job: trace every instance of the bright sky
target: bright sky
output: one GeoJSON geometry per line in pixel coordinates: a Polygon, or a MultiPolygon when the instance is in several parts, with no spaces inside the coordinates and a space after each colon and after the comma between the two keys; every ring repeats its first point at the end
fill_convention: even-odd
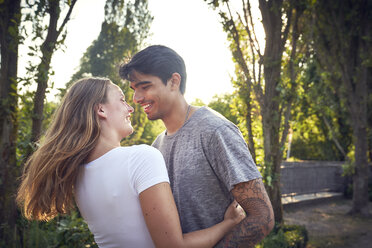
{"type": "MultiPolygon", "coordinates": [[[[185,98],[190,102],[197,98],[202,99],[203,103],[208,103],[214,95],[233,91],[230,81],[230,75],[233,75],[234,67],[226,39],[226,34],[222,31],[222,27],[218,20],[218,14],[214,11],[202,0],[149,0],[149,8],[154,19],[151,28],[152,36],[145,42],[149,45],[158,44],[169,46],[181,55],[185,61],[188,75],[185,98]]],[[[104,0],[78,0],[72,14],[72,18],[69,23],[65,52],[57,51],[53,57],[52,64],[55,74],[52,78],[55,83],[55,88],[62,88],[69,81],[71,76],[78,68],[80,59],[87,48],[99,34],[104,12],[104,0]]],[[[56,93],[52,90],[51,95],[56,93]]]]}

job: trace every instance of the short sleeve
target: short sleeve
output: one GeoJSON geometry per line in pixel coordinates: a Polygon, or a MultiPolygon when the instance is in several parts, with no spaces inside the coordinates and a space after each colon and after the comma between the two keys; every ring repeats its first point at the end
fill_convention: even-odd
{"type": "Polygon", "coordinates": [[[132,185],[134,190],[139,194],[146,189],[159,183],[165,182],[169,183],[169,179],[163,156],[158,150],[154,148],[147,145],[140,145],[136,151],[132,155],[132,160],[131,158],[133,164],[130,168],[130,172],[132,185]]]}
{"type": "Polygon", "coordinates": [[[243,138],[242,134],[236,126],[232,124],[226,124],[217,128],[213,134],[209,142],[208,149],[206,149],[207,156],[213,169],[219,178],[231,192],[233,186],[239,183],[248,181],[262,177],[258,170],[256,165],[253,160],[246,143],[243,138]]]}

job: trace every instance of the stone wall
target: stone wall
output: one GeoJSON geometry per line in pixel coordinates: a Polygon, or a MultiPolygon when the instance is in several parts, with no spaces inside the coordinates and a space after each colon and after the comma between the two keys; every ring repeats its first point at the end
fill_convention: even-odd
{"type": "Polygon", "coordinates": [[[283,196],[301,194],[306,194],[322,192],[343,192],[346,185],[346,178],[342,177],[342,164],[345,162],[321,161],[306,161],[304,162],[283,162],[281,169],[281,192],[283,196]]]}

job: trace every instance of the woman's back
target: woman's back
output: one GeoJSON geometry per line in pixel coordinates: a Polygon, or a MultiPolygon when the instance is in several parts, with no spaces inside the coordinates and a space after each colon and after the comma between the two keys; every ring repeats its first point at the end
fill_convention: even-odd
{"type": "Polygon", "coordinates": [[[94,235],[97,243],[100,247],[154,247],[153,242],[147,229],[142,212],[139,200],[139,194],[144,190],[158,183],[169,181],[163,158],[159,151],[147,145],[137,145],[139,146],[123,147],[114,148],[99,158],[85,165],[78,179],[76,186],[76,202],[83,217],[88,224],[89,228],[94,235]]]}

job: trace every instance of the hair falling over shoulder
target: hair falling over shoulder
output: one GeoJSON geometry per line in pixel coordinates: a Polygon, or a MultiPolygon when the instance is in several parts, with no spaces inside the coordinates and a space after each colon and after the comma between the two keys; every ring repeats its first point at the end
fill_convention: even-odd
{"type": "Polygon", "coordinates": [[[100,129],[98,119],[95,113],[95,106],[100,103],[105,103],[107,87],[112,82],[108,79],[102,78],[85,78],[74,83],[70,88],[64,97],[61,104],[54,115],[52,122],[40,144],[39,148],[33,153],[25,164],[20,186],[18,190],[16,201],[23,209],[25,217],[29,219],[42,220],[49,220],[60,214],[68,213],[74,206],[74,187],[81,166],[85,161],[90,153],[94,148],[100,134],[100,129]]]}

